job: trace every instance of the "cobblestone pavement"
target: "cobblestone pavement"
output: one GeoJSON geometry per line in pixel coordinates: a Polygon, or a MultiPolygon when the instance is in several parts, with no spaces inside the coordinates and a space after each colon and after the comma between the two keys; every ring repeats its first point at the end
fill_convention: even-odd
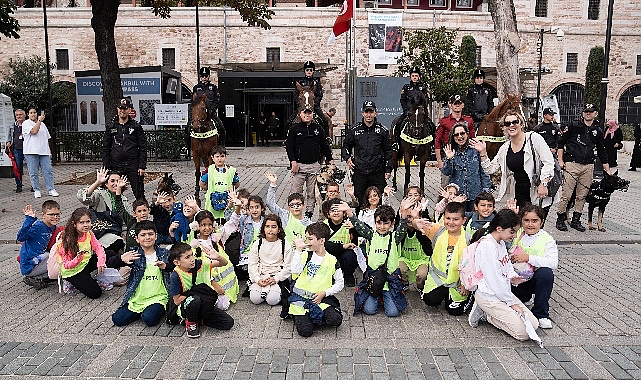
{"type": "MultiPolygon", "coordinates": [[[[531,379],[641,379],[641,305],[637,289],[641,283],[641,259],[639,215],[639,174],[626,171],[630,156],[620,155],[621,175],[633,181],[628,193],[616,192],[606,212],[605,232],[596,231],[559,233],[550,222],[548,230],[560,242],[560,262],[550,306],[554,329],[539,331],[546,347],[542,349],[532,342],[518,342],[485,323],[475,329],[468,326],[466,317],[450,317],[443,308],[433,309],[422,303],[415,289],[408,292],[409,307],[401,317],[390,319],[380,314],[373,316],[353,315],[353,299],[350,288],[339,294],[344,316],[344,323],[338,328],[321,328],[308,339],[298,337],[290,320],[280,320],[278,307],[256,306],[241,298],[229,311],[235,320],[235,327],[226,333],[204,328],[200,339],[186,339],[183,327],[163,325],[149,328],[138,322],[123,328],[113,326],[110,317],[120,303],[125,288],[116,288],[97,300],[58,294],[54,286],[37,292],[22,283],[15,260],[19,247],[15,242],[15,234],[23,219],[22,208],[27,202],[38,206],[47,196],[35,202],[30,192],[13,193],[13,179],[1,179],[0,246],[0,301],[4,309],[0,316],[0,376],[10,378],[47,378],[280,379],[504,379],[508,378],[531,379]]],[[[257,194],[265,195],[268,184],[261,174],[268,168],[276,171],[282,182],[277,195],[282,205],[289,192],[284,150],[277,148],[252,148],[243,150],[230,150],[230,163],[239,168],[242,186],[257,194]]],[[[178,198],[190,192],[193,184],[193,167],[184,162],[173,164],[152,163],[148,171],[171,171],[183,189],[178,198]]],[[[56,184],[93,171],[97,164],[59,164],[54,168],[56,184]]],[[[79,186],[57,185],[64,221],[79,204],[74,196],[79,186]]],[[[433,195],[438,184],[438,171],[428,167],[425,192],[433,195]]],[[[155,181],[146,185],[148,196],[156,185],[155,181]]]]}

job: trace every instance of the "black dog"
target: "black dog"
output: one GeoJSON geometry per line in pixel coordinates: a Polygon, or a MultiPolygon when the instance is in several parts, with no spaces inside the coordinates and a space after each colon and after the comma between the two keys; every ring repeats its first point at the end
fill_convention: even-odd
{"type": "Polygon", "coordinates": [[[610,175],[604,171],[604,177],[601,181],[593,182],[586,200],[588,204],[588,227],[590,230],[594,230],[592,219],[594,209],[598,207],[598,213],[597,226],[599,231],[603,232],[606,230],[603,226],[603,216],[605,208],[609,202],[613,192],[617,190],[627,191],[631,181],[618,177],[618,171],[615,171],[613,175],[610,175]]]}

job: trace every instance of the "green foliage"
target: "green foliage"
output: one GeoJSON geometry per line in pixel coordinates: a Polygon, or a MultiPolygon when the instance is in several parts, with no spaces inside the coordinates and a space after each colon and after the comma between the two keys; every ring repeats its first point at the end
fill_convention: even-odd
{"type": "Polygon", "coordinates": [[[12,0],[0,0],[0,33],[9,38],[13,38],[18,39],[19,37],[18,31],[21,29],[18,22],[13,16],[16,10],[16,6],[12,0]]]}
{"type": "MultiPolygon", "coordinates": [[[[460,49],[460,58],[463,63],[468,67],[476,68],[477,65],[476,60],[476,52],[477,44],[473,36],[469,35],[462,36],[462,39],[460,49]]],[[[472,72],[468,73],[471,77],[472,72]]]]}
{"type": "Polygon", "coordinates": [[[47,91],[46,68],[46,62],[42,57],[36,56],[31,57],[11,59],[9,63],[10,74],[0,82],[0,92],[12,98],[12,102],[14,109],[21,108],[26,110],[30,107],[34,107],[37,109],[47,109],[47,91]]]}
{"type": "Polygon", "coordinates": [[[411,31],[404,30],[404,39],[406,43],[403,47],[403,53],[397,62],[399,67],[394,75],[401,76],[408,74],[412,67],[417,66],[422,71],[420,80],[426,84],[433,100],[444,102],[453,94],[464,94],[472,83],[470,74],[475,67],[475,62],[472,66],[460,56],[461,46],[455,44],[457,30],[448,31],[445,26],[423,30],[411,31]]]}
{"type": "Polygon", "coordinates": [[[212,7],[220,7],[225,6],[230,7],[238,11],[242,19],[250,26],[258,26],[264,29],[270,29],[271,27],[267,20],[270,20],[275,13],[267,7],[267,4],[262,0],[188,0],[184,3],[179,0],[145,0],[145,2],[151,5],[153,14],[164,18],[170,18],[171,7],[177,6],[179,2],[186,6],[195,6],[197,1],[199,6],[212,7]]]}
{"type": "Polygon", "coordinates": [[[604,68],[604,48],[600,46],[591,48],[586,69],[586,78],[585,93],[584,97],[585,103],[591,103],[595,105],[598,110],[600,105],[601,80],[604,68]]]}
{"type": "Polygon", "coordinates": [[[634,135],[634,125],[632,124],[621,124],[620,127],[622,131],[623,135],[623,140],[626,141],[633,141],[635,140],[634,135]]]}

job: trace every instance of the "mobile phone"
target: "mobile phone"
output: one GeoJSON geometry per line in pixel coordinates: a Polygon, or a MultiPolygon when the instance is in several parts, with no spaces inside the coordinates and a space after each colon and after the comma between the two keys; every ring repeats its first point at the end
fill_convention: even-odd
{"type": "Polygon", "coordinates": [[[40,110],[40,114],[41,116],[45,115],[45,110],[41,109],[43,110],[40,110]]]}

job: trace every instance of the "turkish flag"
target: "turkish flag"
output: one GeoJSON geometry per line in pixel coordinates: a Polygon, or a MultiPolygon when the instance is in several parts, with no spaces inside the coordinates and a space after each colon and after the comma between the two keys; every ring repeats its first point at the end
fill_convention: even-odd
{"type": "Polygon", "coordinates": [[[354,0],[344,0],[342,5],[338,16],[334,24],[332,33],[328,40],[328,44],[331,44],[335,41],[336,37],[349,30],[351,26],[351,21],[353,17],[354,0]]]}

